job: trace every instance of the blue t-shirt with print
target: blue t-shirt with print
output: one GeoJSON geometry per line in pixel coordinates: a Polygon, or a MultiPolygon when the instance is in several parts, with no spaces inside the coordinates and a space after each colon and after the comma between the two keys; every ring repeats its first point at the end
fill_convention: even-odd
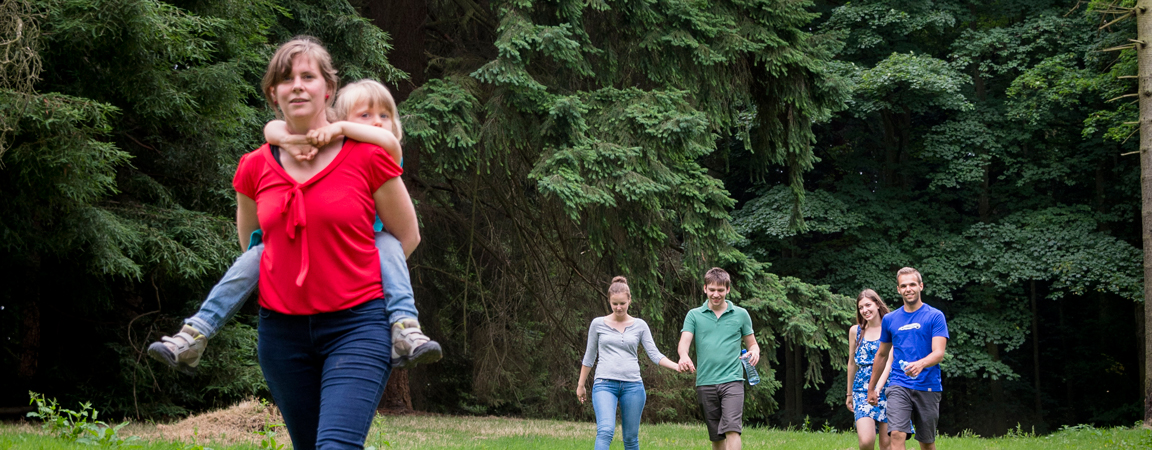
{"type": "Polygon", "coordinates": [[[885,315],[882,320],[880,343],[892,343],[892,369],[890,377],[890,385],[921,391],[942,392],[941,371],[938,364],[925,369],[915,378],[910,378],[900,369],[902,360],[910,363],[921,359],[931,354],[933,337],[949,338],[947,324],[942,311],[925,304],[911,314],[901,307],[885,315]]]}

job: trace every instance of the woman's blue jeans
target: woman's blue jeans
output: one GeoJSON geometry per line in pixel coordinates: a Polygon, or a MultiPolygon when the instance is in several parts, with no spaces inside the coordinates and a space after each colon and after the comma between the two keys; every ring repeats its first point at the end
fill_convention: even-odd
{"type": "Polygon", "coordinates": [[[608,450],[614,434],[615,429],[617,404],[619,403],[622,426],[622,436],[625,450],[639,450],[638,431],[642,413],[646,402],[646,392],[642,381],[631,382],[605,379],[595,379],[592,389],[592,401],[596,417],[597,431],[595,450],[608,450]]]}
{"type": "MultiPolygon", "coordinates": [[[[238,258],[210,292],[207,298],[193,317],[187,318],[185,322],[209,338],[213,337],[237,312],[251,293],[257,288],[259,277],[259,266],[264,245],[260,244],[252,247],[238,258]]],[[[375,233],[375,242],[379,253],[385,299],[389,314],[389,324],[397,322],[405,318],[418,319],[418,313],[414,303],[411,281],[402,246],[394,236],[385,231],[375,233]]]]}
{"type": "Polygon", "coordinates": [[[361,449],[364,443],[391,370],[391,338],[384,300],[377,299],[358,305],[346,310],[312,315],[288,315],[261,308],[258,332],[258,349],[259,363],[273,397],[283,416],[295,450],[330,449],[361,449]]]}

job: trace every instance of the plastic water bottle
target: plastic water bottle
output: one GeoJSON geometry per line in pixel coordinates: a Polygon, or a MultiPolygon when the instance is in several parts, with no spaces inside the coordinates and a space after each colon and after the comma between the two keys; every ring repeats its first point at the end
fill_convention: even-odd
{"type": "Polygon", "coordinates": [[[750,386],[758,384],[760,382],[760,378],[756,369],[745,356],[747,355],[747,350],[742,348],[740,357],[739,359],[742,363],[745,373],[747,381],[750,386]]]}
{"type": "MultiPolygon", "coordinates": [[[[901,360],[900,359],[899,364],[900,368],[902,372],[907,372],[904,370],[909,363],[907,361],[901,360]]],[[[905,373],[905,376],[908,376],[908,378],[912,379],[916,379],[919,374],[917,374],[917,376],[909,376],[905,373]]]]}

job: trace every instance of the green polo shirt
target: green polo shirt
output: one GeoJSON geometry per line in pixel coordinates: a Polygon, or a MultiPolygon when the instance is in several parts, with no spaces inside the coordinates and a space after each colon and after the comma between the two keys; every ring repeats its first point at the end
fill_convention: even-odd
{"type": "Polygon", "coordinates": [[[696,351],[697,386],[715,385],[744,379],[743,369],[739,360],[742,338],[753,333],[750,316],[746,310],[726,300],[727,308],[719,317],[709,308],[707,301],[700,307],[690,310],[685,318],[682,332],[693,332],[696,351]]]}

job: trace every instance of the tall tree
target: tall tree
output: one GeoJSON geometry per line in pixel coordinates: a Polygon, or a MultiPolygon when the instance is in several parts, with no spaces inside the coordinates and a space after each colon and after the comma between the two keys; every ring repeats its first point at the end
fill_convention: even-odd
{"type": "MultiPolygon", "coordinates": [[[[1146,282],[1152,279],[1152,243],[1152,44],[1152,2],[1145,0],[1136,3],[1135,10],[1137,33],[1138,79],[1140,118],[1140,138],[1141,198],[1142,236],[1144,256],[1143,269],[1145,283],[1143,300],[1146,305],[1152,302],[1152,283],[1146,282]]],[[[1144,424],[1145,428],[1152,428],[1152,369],[1152,333],[1145,332],[1144,424]]],[[[1145,307],[1145,330],[1152,329],[1152,308],[1145,307]]]]}

